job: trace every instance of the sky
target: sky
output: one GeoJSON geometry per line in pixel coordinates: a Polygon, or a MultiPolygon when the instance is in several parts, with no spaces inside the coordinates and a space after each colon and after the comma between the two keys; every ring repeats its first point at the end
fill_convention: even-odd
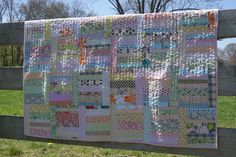
{"type": "MultiPolygon", "coordinates": [[[[112,9],[112,5],[107,1],[109,0],[86,0],[88,1],[92,1],[92,5],[90,2],[89,5],[89,9],[94,10],[97,14],[97,15],[101,16],[110,15],[115,15],[116,13],[114,9],[112,9]]],[[[222,9],[236,9],[236,0],[221,0],[220,4],[222,7],[222,9]]],[[[236,38],[227,38],[229,39],[218,40],[218,47],[222,49],[228,44],[231,43],[236,43],[236,38]]]]}

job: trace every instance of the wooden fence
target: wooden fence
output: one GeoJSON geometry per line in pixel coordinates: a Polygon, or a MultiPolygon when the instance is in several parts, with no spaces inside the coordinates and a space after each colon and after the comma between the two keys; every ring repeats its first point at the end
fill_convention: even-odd
{"type": "MultiPolygon", "coordinates": [[[[218,67],[218,74],[219,74],[218,78],[218,82],[219,90],[218,91],[219,95],[224,96],[232,96],[236,95],[236,71],[236,65],[234,66],[222,66],[218,67]]],[[[12,90],[19,89],[23,89],[23,68],[21,67],[13,67],[15,68],[9,67],[0,67],[0,76],[0,89],[8,89],[12,90]]]]}
{"type": "MultiPolygon", "coordinates": [[[[31,137],[24,136],[24,130],[23,117],[15,116],[10,116],[0,115],[0,138],[37,141],[50,142],[81,145],[109,148],[122,149],[136,150],[156,152],[164,153],[168,153],[190,155],[194,155],[210,157],[236,157],[236,128],[218,128],[218,149],[208,149],[186,148],[175,148],[154,146],[146,144],[140,144],[112,142],[96,142],[74,141],[67,140],[47,139],[43,139],[31,137]]],[[[24,25],[21,21],[20,23],[8,23],[0,24],[0,45],[22,45],[24,37],[24,25]]],[[[231,37],[236,37],[236,10],[220,10],[219,13],[218,39],[230,38],[231,37]]],[[[219,81],[219,95],[236,95],[236,67],[218,67],[219,81]]],[[[7,75],[3,75],[3,72],[0,71],[0,89],[22,89],[22,80],[20,79],[13,84],[11,79],[7,79],[7,75]]],[[[22,69],[20,69],[18,75],[22,76],[22,69]]],[[[11,76],[13,71],[8,74],[11,76]]]]}

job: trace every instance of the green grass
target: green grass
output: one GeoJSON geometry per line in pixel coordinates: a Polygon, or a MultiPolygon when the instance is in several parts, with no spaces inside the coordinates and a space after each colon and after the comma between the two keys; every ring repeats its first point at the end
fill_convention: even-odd
{"type": "MultiPolygon", "coordinates": [[[[158,153],[154,153],[139,151],[132,151],[116,149],[112,149],[83,146],[68,145],[62,144],[56,144],[37,142],[24,141],[14,140],[0,139],[0,155],[1,157],[10,156],[31,157],[144,157],[142,156],[149,157],[182,157],[182,155],[166,154],[158,153]]],[[[186,157],[191,157],[189,156],[183,156],[186,157]]]]}
{"type": "Polygon", "coordinates": [[[5,115],[23,115],[23,91],[21,90],[0,90],[0,114],[5,115]]]}
{"type": "MultiPolygon", "coordinates": [[[[145,156],[150,157],[179,157],[184,155],[165,154],[159,153],[152,153],[140,151],[131,151],[115,149],[108,149],[92,147],[82,146],[78,146],[61,144],[57,144],[38,142],[24,141],[16,140],[0,139],[0,157],[10,156],[29,157],[33,156],[34,157],[62,157],[66,156],[71,157],[89,157],[93,156],[100,157],[106,156],[113,157],[141,157],[145,156]]],[[[20,91],[0,90],[0,114],[11,115],[23,115],[23,93],[24,92],[20,91]]],[[[219,127],[236,128],[236,96],[230,97],[223,97],[219,97],[218,109],[218,113],[219,127]]]]}
{"type": "Polygon", "coordinates": [[[224,96],[220,96],[218,100],[218,119],[219,127],[230,128],[236,128],[236,96],[232,96],[228,97],[224,96]]]}

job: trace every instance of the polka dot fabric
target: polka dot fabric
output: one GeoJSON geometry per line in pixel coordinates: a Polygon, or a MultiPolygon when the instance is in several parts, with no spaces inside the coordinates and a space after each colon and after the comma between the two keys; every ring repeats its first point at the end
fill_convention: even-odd
{"type": "Polygon", "coordinates": [[[33,21],[25,21],[24,62],[24,75],[25,135],[34,137],[90,141],[110,141],[136,143],[144,143],[153,145],[174,147],[209,148],[217,148],[217,65],[216,61],[218,10],[200,10],[198,11],[190,11],[166,13],[125,15],[97,17],[73,18],[33,21]]]}

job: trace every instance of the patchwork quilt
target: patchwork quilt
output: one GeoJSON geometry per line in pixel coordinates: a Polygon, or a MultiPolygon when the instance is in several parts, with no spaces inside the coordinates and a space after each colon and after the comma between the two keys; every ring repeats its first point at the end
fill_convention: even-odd
{"type": "Polygon", "coordinates": [[[177,147],[208,148],[217,148],[217,53],[217,28],[218,14],[217,10],[201,10],[197,11],[171,12],[148,14],[140,14],[109,16],[59,19],[32,21],[25,22],[24,55],[24,129],[25,135],[43,138],[64,139],[88,141],[107,141],[137,143],[142,143],[160,146],[177,147]]]}

